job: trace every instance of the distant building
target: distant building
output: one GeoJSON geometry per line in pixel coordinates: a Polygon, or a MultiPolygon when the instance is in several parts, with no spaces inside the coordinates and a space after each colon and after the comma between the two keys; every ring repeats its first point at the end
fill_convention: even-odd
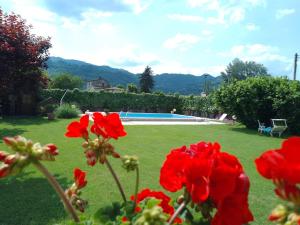
{"type": "Polygon", "coordinates": [[[125,91],[124,89],[115,87],[111,87],[108,81],[100,77],[98,77],[98,79],[86,81],[88,82],[86,84],[87,90],[94,91],[103,91],[115,93],[120,93],[125,91]]]}
{"type": "Polygon", "coordinates": [[[105,90],[106,88],[110,88],[110,85],[108,81],[100,77],[97,78],[99,79],[91,80],[87,81],[87,90],[98,90],[96,91],[105,90]]]}

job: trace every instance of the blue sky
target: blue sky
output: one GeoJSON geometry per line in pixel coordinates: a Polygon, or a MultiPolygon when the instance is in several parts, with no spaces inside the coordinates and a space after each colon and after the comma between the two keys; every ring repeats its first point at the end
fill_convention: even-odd
{"type": "Polygon", "coordinates": [[[243,60],[253,60],[266,66],[273,75],[286,75],[291,78],[293,71],[293,57],[296,52],[300,53],[300,31],[299,26],[300,12],[300,0],[294,0],[63,0],[0,0],[0,5],[4,11],[8,12],[12,11],[18,13],[34,26],[34,32],[39,35],[50,36],[52,44],[51,55],[72,59],[77,59],[99,65],[107,65],[128,70],[137,73],[142,72],[146,65],[151,66],[155,73],[189,73],[197,75],[209,73],[215,76],[219,75],[230,61],[237,57],[243,60]]]}

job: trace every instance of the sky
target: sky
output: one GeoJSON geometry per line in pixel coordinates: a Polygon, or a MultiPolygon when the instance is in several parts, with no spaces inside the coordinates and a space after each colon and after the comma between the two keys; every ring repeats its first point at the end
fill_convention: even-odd
{"type": "Polygon", "coordinates": [[[166,73],[182,73],[198,75],[208,73],[214,76],[218,76],[234,58],[260,63],[265,65],[270,73],[277,76],[287,76],[292,79],[294,56],[296,52],[300,53],[300,0],[295,0],[0,0],[0,7],[7,13],[14,12],[21,15],[29,23],[33,25],[33,33],[46,37],[50,35],[52,46],[49,55],[72,59],[76,59],[98,65],[106,65],[117,68],[121,68],[136,73],[141,73],[147,65],[151,66],[155,74],[166,73]]]}

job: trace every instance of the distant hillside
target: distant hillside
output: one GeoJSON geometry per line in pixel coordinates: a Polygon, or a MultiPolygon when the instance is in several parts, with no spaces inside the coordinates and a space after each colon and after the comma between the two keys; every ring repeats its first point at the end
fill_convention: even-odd
{"type": "Polygon", "coordinates": [[[47,63],[48,67],[48,72],[50,76],[52,76],[60,73],[67,72],[71,74],[76,75],[80,77],[84,80],[89,80],[96,79],[100,76],[108,81],[112,86],[120,84],[125,85],[129,83],[133,83],[137,84],[138,80],[137,76],[125,70],[112,68],[108,66],[98,66],[84,62],[76,60],[69,60],[57,57],[50,57],[47,63]]]}
{"type": "MultiPolygon", "coordinates": [[[[100,76],[105,79],[113,86],[120,84],[125,86],[129,83],[133,83],[138,84],[138,75],[129,72],[125,70],[121,69],[112,68],[108,66],[99,66],[76,60],[69,60],[58,57],[50,57],[47,63],[49,68],[47,70],[50,76],[53,76],[60,73],[67,72],[79,76],[84,80],[89,80],[96,79],[100,76]]],[[[205,80],[210,83],[212,87],[218,86],[222,81],[221,77],[214,77],[208,74],[200,76],[197,76],[189,74],[171,74],[165,73],[154,76],[155,85],[154,89],[157,91],[162,91],[166,93],[194,94],[200,94],[203,89],[205,80]]]]}
{"type": "Polygon", "coordinates": [[[213,88],[221,84],[222,78],[220,77],[214,77],[208,74],[204,74],[201,76],[197,76],[189,74],[173,74],[163,73],[165,74],[156,75],[155,78],[155,89],[158,90],[162,90],[167,93],[173,93],[177,92],[181,94],[200,94],[203,90],[205,82],[209,83],[210,87],[213,88]]]}

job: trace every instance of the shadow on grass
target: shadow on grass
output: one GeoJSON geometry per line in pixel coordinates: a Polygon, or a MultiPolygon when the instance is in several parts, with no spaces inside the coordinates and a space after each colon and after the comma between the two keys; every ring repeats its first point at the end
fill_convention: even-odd
{"type": "Polygon", "coordinates": [[[285,139],[289,137],[291,135],[287,133],[283,133],[281,137],[278,137],[278,134],[275,134],[273,137],[267,134],[262,134],[258,133],[257,129],[251,129],[244,127],[236,126],[234,127],[230,127],[230,130],[243,133],[245,134],[252,135],[268,137],[273,138],[285,139]]]}
{"type": "Polygon", "coordinates": [[[0,118],[0,123],[3,122],[7,123],[14,126],[18,126],[23,125],[21,126],[32,125],[36,125],[52,123],[58,122],[58,120],[48,120],[48,118],[39,116],[15,116],[13,117],[5,117],[1,120],[0,118]]]}
{"type": "MultiPolygon", "coordinates": [[[[0,200],[1,198],[0,210],[1,214],[0,219],[0,224],[11,225],[21,224],[24,225],[45,225],[54,223],[59,220],[66,218],[68,216],[65,212],[63,205],[60,201],[59,198],[46,179],[30,177],[30,173],[26,172],[21,175],[1,180],[0,183],[0,200]]],[[[59,183],[66,187],[68,182],[67,179],[55,176],[59,183]]]]}
{"type": "Polygon", "coordinates": [[[4,129],[0,129],[0,143],[3,142],[2,138],[7,136],[12,137],[17,135],[20,135],[26,131],[26,130],[18,128],[12,128],[10,129],[6,128],[2,128],[4,129]]]}

